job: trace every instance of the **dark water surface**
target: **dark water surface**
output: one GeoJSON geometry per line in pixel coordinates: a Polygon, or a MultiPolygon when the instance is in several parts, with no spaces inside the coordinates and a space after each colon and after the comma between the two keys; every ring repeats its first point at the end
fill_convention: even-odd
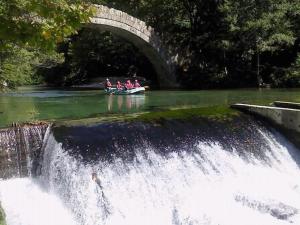
{"type": "Polygon", "coordinates": [[[162,110],[160,109],[178,108],[203,107],[221,105],[229,105],[233,103],[245,103],[268,104],[276,100],[300,102],[300,89],[280,89],[264,90],[252,89],[230,90],[189,91],[150,91],[143,95],[121,96],[106,96],[102,90],[54,90],[42,88],[30,87],[25,87],[13,92],[5,93],[0,94],[0,127],[7,126],[14,122],[28,122],[38,120],[55,120],[76,119],[98,117],[109,114],[128,114],[140,112],[162,110]]]}

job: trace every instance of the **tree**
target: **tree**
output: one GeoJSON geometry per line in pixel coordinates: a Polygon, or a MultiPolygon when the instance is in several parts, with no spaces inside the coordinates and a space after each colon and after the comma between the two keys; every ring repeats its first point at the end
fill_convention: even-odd
{"type": "Polygon", "coordinates": [[[57,42],[61,42],[65,38],[76,32],[83,22],[87,22],[92,12],[91,7],[87,4],[81,4],[80,1],[64,0],[0,0],[0,47],[7,47],[12,43],[21,46],[31,46],[41,48],[54,48],[57,42]]]}
{"type": "Polygon", "coordinates": [[[42,77],[38,76],[36,72],[38,68],[43,67],[49,64],[49,62],[62,63],[63,59],[62,55],[55,52],[42,52],[38,50],[19,47],[17,46],[9,47],[9,51],[6,52],[6,58],[2,61],[0,69],[0,86],[2,87],[5,82],[7,87],[12,88],[22,85],[37,84],[43,82],[42,77]]]}
{"type": "Polygon", "coordinates": [[[292,25],[289,17],[290,13],[294,15],[299,7],[299,3],[294,3],[293,1],[285,0],[242,0],[238,1],[232,0],[225,0],[220,9],[226,14],[226,20],[230,26],[229,35],[231,40],[234,44],[236,48],[244,49],[244,56],[249,56],[252,61],[256,58],[257,73],[256,71],[258,85],[261,86],[263,82],[260,72],[260,55],[265,52],[271,52],[282,49],[295,43],[296,37],[292,29],[292,25]]]}
{"type": "Polygon", "coordinates": [[[81,25],[89,20],[89,18],[93,11],[89,4],[83,4],[78,0],[0,0],[0,84],[0,88],[7,83],[12,86],[29,82],[29,75],[33,70],[32,65],[27,60],[37,57],[36,51],[41,50],[51,52],[55,50],[57,43],[61,42],[67,37],[77,32],[81,25]]]}
{"type": "Polygon", "coordinates": [[[294,64],[292,64],[291,69],[290,67],[287,73],[283,82],[286,86],[291,87],[299,87],[300,85],[300,53],[299,53],[294,64]]]}
{"type": "MultiPolygon", "coordinates": [[[[152,65],[146,57],[132,44],[116,36],[109,32],[102,31],[92,28],[84,28],[77,35],[73,35],[69,42],[59,45],[59,52],[64,53],[65,59],[64,66],[66,71],[63,75],[63,82],[60,82],[61,85],[67,85],[82,84],[98,77],[119,77],[132,76],[132,71],[136,72],[136,75],[151,79],[155,85],[156,77],[152,65]]],[[[54,76],[46,76],[48,83],[53,83],[57,81],[54,76]]]]}

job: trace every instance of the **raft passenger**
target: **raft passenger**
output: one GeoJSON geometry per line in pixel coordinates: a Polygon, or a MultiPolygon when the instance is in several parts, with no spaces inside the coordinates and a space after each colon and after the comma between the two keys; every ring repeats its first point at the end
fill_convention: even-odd
{"type": "Polygon", "coordinates": [[[127,80],[126,84],[125,85],[126,90],[129,90],[134,88],[132,82],[131,84],[130,80],[127,80]]]}
{"type": "Polygon", "coordinates": [[[134,87],[137,88],[141,87],[141,86],[138,81],[139,80],[135,80],[134,87]]]}
{"type": "Polygon", "coordinates": [[[107,77],[105,84],[105,89],[108,90],[112,87],[112,85],[107,77]]]}
{"type": "Polygon", "coordinates": [[[117,88],[118,90],[122,90],[123,88],[123,86],[120,81],[117,81],[117,88]]]}

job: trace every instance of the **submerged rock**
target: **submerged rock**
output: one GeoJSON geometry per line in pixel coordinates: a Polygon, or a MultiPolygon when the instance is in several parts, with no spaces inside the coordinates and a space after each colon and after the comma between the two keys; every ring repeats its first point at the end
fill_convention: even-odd
{"type": "Polygon", "coordinates": [[[245,196],[239,195],[238,194],[235,198],[236,201],[242,203],[243,205],[259,211],[263,213],[267,213],[276,218],[282,220],[287,220],[298,213],[297,209],[291,206],[285,204],[281,202],[273,201],[275,200],[263,201],[255,200],[245,196]]]}

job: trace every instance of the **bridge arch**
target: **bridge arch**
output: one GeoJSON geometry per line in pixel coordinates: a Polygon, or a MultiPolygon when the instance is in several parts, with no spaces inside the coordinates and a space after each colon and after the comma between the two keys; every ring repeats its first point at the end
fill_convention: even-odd
{"type": "Polygon", "coordinates": [[[134,45],[146,56],[153,66],[157,74],[160,87],[168,88],[177,87],[177,84],[174,72],[172,60],[171,58],[167,56],[166,51],[162,44],[158,35],[157,35],[152,27],[146,25],[146,23],[122,11],[111,8],[101,5],[94,5],[96,11],[93,17],[90,18],[90,22],[87,26],[105,31],[109,31],[114,34],[123,38],[130,42],[134,45]]]}

